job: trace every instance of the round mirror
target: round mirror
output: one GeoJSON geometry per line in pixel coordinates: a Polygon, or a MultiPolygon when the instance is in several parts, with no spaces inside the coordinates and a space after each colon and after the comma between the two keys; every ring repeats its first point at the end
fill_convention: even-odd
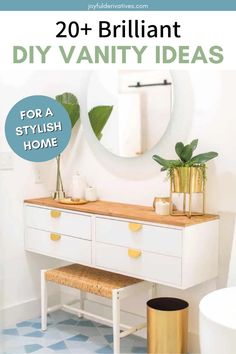
{"type": "Polygon", "coordinates": [[[137,157],[152,149],[160,140],[166,131],[171,119],[172,99],[172,79],[169,71],[133,70],[121,70],[119,71],[97,71],[92,74],[89,82],[87,99],[90,125],[96,137],[103,146],[112,153],[121,157],[137,157]]]}

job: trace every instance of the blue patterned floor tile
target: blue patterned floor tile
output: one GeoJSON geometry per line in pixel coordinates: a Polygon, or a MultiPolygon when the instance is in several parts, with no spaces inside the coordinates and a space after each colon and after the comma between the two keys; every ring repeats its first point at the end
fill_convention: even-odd
{"type": "MultiPolygon", "coordinates": [[[[39,322],[33,322],[31,327],[37,329],[37,328],[41,329],[41,321],[39,322]]],[[[47,322],[47,328],[52,326],[55,325],[54,321],[53,323],[51,319],[48,319],[47,322]]]]}
{"type": "MultiPolygon", "coordinates": [[[[34,323],[39,323],[40,322],[41,324],[41,316],[38,316],[38,317],[31,320],[30,321],[34,323]]],[[[53,314],[49,313],[47,315],[47,321],[48,321],[52,322],[51,315],[53,314]]],[[[56,312],[55,313],[56,315],[56,312]]]]}
{"type": "MultiPolygon", "coordinates": [[[[41,338],[34,339],[34,343],[37,343],[45,347],[49,347],[49,346],[61,341],[64,340],[62,336],[58,335],[58,334],[56,331],[54,335],[51,335],[45,334],[45,336],[41,338]]],[[[29,340],[27,343],[28,344],[30,344],[29,340]]],[[[32,341],[31,342],[32,344],[32,341]]]]}
{"type": "MultiPolygon", "coordinates": [[[[37,351],[36,350],[36,354],[53,354],[53,351],[50,349],[43,347],[43,348],[37,351]]],[[[61,354],[62,354],[62,352],[58,352],[61,354]]]]}
{"type": "Polygon", "coordinates": [[[65,320],[57,323],[60,324],[65,325],[69,325],[73,326],[77,325],[78,321],[77,321],[73,319],[69,319],[65,320]]]}
{"type": "Polygon", "coordinates": [[[56,323],[66,320],[70,319],[74,319],[76,318],[75,316],[65,312],[66,311],[59,310],[51,313],[50,312],[50,317],[52,321],[52,322],[56,323]]]}
{"type": "Polygon", "coordinates": [[[105,336],[100,336],[100,335],[98,336],[94,336],[89,338],[88,342],[89,342],[102,347],[108,345],[106,344],[110,344],[107,341],[104,337],[105,336]]]}
{"type": "Polygon", "coordinates": [[[48,348],[53,350],[54,351],[60,351],[66,349],[68,349],[64,341],[59,341],[61,342],[58,342],[52,345],[48,346],[48,348]]]}
{"type": "MultiPolygon", "coordinates": [[[[136,345],[136,341],[137,341],[139,337],[138,336],[130,335],[125,337],[123,337],[121,342],[126,346],[138,346],[140,345],[136,345]]],[[[143,341],[142,344],[142,346],[144,346],[146,345],[143,345],[143,341]]]]}
{"type": "MultiPolygon", "coordinates": [[[[121,343],[121,347],[122,353],[135,353],[134,349],[132,348],[137,348],[142,347],[140,348],[144,347],[146,353],[146,345],[140,345],[135,342],[137,341],[131,341],[133,340],[128,338],[130,337],[125,337],[127,338],[122,338],[121,343]]],[[[141,349],[141,353],[143,353],[143,349],[141,349]]]]}
{"type": "Polygon", "coordinates": [[[131,353],[131,351],[132,347],[128,347],[124,346],[121,344],[120,349],[121,354],[126,354],[131,353]]]}
{"type": "Polygon", "coordinates": [[[38,351],[38,350],[43,348],[43,346],[38,344],[28,344],[30,345],[25,345],[24,348],[25,348],[25,352],[28,354],[28,353],[32,353],[38,351]]]}
{"type": "MultiPolygon", "coordinates": [[[[47,346],[54,343],[58,342],[64,339],[64,337],[61,333],[58,328],[52,327],[50,328],[48,328],[47,331],[44,331],[44,335],[40,340],[43,345],[47,346]]],[[[39,340],[38,341],[39,343],[39,340]]]]}
{"type": "MultiPolygon", "coordinates": [[[[65,340],[66,345],[69,351],[72,352],[77,351],[78,354],[83,353],[86,348],[87,350],[90,345],[87,341],[85,342],[75,341],[71,341],[65,340]]],[[[97,346],[96,349],[98,348],[97,346]]],[[[93,350],[92,353],[94,352],[93,350]]]]}
{"type": "Polygon", "coordinates": [[[97,326],[96,328],[97,328],[100,334],[106,336],[104,335],[109,335],[113,333],[112,327],[102,326],[104,327],[100,326],[102,327],[97,326]]]}
{"type": "Polygon", "coordinates": [[[83,353],[82,349],[86,348],[86,349],[91,351],[91,353],[92,353],[96,352],[94,351],[102,347],[107,345],[107,342],[104,342],[104,340],[101,342],[95,339],[93,342],[94,337],[86,341],[87,342],[71,341],[67,340],[65,341],[69,350],[75,350],[76,348],[80,348],[80,352],[83,353]]]}
{"type": "Polygon", "coordinates": [[[134,347],[131,349],[131,353],[140,354],[146,354],[147,352],[147,351],[146,347],[134,347]]]}
{"type": "Polygon", "coordinates": [[[103,347],[95,351],[95,353],[106,354],[112,354],[113,352],[112,348],[108,345],[108,346],[103,347]]]}
{"type": "Polygon", "coordinates": [[[2,334],[7,335],[14,336],[18,336],[19,334],[17,328],[10,328],[8,329],[4,329],[2,330],[2,334]]]}
{"type": "MultiPolygon", "coordinates": [[[[14,344],[14,345],[21,346],[21,345],[24,346],[35,344],[38,344],[44,346],[44,343],[42,342],[43,338],[39,338],[31,337],[22,336],[22,338],[20,335],[20,341],[16,343],[15,341],[14,344]]],[[[9,347],[10,343],[6,343],[6,347],[9,347]]]]}
{"type": "Polygon", "coordinates": [[[1,344],[3,349],[6,350],[6,348],[8,348],[12,346],[19,346],[23,345],[22,338],[21,336],[14,336],[4,335],[2,336],[1,337],[1,344]]]}
{"type": "Polygon", "coordinates": [[[108,343],[112,343],[113,341],[113,334],[108,334],[110,335],[104,335],[104,336],[108,343]]]}
{"type": "Polygon", "coordinates": [[[85,335],[86,335],[91,338],[92,337],[96,337],[100,335],[100,333],[96,327],[82,327],[78,326],[77,328],[79,333],[85,335]]]}
{"type": "MultiPolygon", "coordinates": [[[[57,352],[51,352],[51,354],[55,353],[64,354],[71,354],[70,350],[68,349],[64,349],[66,350],[61,350],[57,352]]],[[[82,354],[82,352],[79,353],[77,350],[77,354],[82,354]]]]}
{"type": "Polygon", "coordinates": [[[133,335],[136,346],[146,346],[147,342],[147,340],[145,338],[141,337],[135,335],[134,337],[133,335]]]}
{"type": "Polygon", "coordinates": [[[96,327],[94,323],[92,321],[83,319],[78,322],[78,326],[87,327],[96,327]]]}
{"type": "Polygon", "coordinates": [[[89,337],[85,335],[79,334],[80,335],[76,335],[72,337],[66,339],[69,341],[77,341],[84,342],[88,340],[89,338],[89,337]]]}
{"type": "MultiPolygon", "coordinates": [[[[47,348],[51,350],[49,347],[52,345],[61,341],[61,338],[57,339],[55,338],[54,340],[53,338],[50,340],[43,340],[45,339],[35,342],[34,344],[36,343],[43,346],[45,348],[47,348]]],[[[33,342],[29,343],[27,344],[33,344],[33,342]]]]}
{"type": "MultiPolygon", "coordinates": [[[[40,354],[52,354],[57,352],[61,354],[113,354],[112,343],[113,338],[112,333],[112,327],[85,319],[80,319],[76,316],[64,312],[59,310],[51,314],[47,319],[51,324],[45,332],[40,330],[41,322],[40,318],[20,322],[14,327],[8,328],[3,330],[1,340],[4,348],[0,350],[0,354],[29,354],[33,353],[40,354]]],[[[146,353],[146,340],[140,337],[134,335],[130,335],[121,340],[121,354],[128,354],[133,353],[138,354],[142,354],[146,353]]]]}
{"type": "MultiPolygon", "coordinates": [[[[97,343],[88,342],[84,342],[86,343],[81,343],[80,347],[78,348],[81,349],[77,351],[78,354],[93,353],[93,354],[97,352],[96,351],[102,347],[104,347],[104,344],[103,346],[99,345],[95,344],[97,343]]],[[[76,350],[75,346],[74,348],[69,347],[70,351],[74,353],[76,352],[74,351],[72,350],[76,350]]]]}
{"type": "Polygon", "coordinates": [[[96,326],[102,328],[107,328],[105,329],[109,328],[110,330],[111,327],[107,325],[99,323],[96,323],[96,326]]]}
{"type": "Polygon", "coordinates": [[[9,347],[3,350],[5,350],[5,353],[10,354],[26,354],[26,352],[24,346],[11,346],[9,347]]]}
{"type": "MultiPolygon", "coordinates": [[[[60,325],[57,325],[58,332],[63,339],[77,335],[81,333],[77,326],[60,325]]],[[[83,333],[81,334],[87,335],[87,333],[83,333]]]]}
{"type": "MultiPolygon", "coordinates": [[[[39,329],[41,328],[41,318],[40,320],[36,320],[32,321],[31,326],[32,328],[39,329]]],[[[49,317],[47,320],[47,327],[52,326],[54,323],[49,317]]]]}
{"type": "MultiPolygon", "coordinates": [[[[51,351],[51,353],[49,354],[56,354],[54,353],[63,354],[71,354],[71,351],[69,349],[65,349],[63,350],[55,351],[51,351]]],[[[77,350],[77,354],[83,354],[85,353],[79,352],[77,350]]]]}
{"type": "Polygon", "coordinates": [[[44,336],[45,334],[45,332],[39,331],[35,331],[31,332],[27,334],[24,335],[27,337],[40,338],[44,336]]]}
{"type": "MultiPolygon", "coordinates": [[[[55,325],[48,327],[45,331],[41,331],[46,335],[44,336],[49,336],[60,335],[60,327],[62,326],[58,325],[55,325]]],[[[73,326],[72,328],[74,328],[73,326]]]]}
{"type": "Polygon", "coordinates": [[[23,321],[21,322],[16,324],[16,327],[31,327],[32,323],[33,322],[27,321],[23,321]]]}
{"type": "Polygon", "coordinates": [[[84,348],[79,348],[79,352],[78,349],[70,349],[70,354],[93,354],[95,353],[89,350],[91,349],[89,349],[85,347],[86,348],[82,347],[84,348]]]}
{"type": "MultiPolygon", "coordinates": [[[[41,322],[34,322],[36,323],[32,323],[32,327],[36,329],[41,329],[41,322]]],[[[49,325],[48,323],[47,325],[49,325]]]]}
{"type": "Polygon", "coordinates": [[[17,328],[19,335],[19,336],[23,336],[33,332],[34,331],[36,330],[31,327],[17,327],[17,328]]]}

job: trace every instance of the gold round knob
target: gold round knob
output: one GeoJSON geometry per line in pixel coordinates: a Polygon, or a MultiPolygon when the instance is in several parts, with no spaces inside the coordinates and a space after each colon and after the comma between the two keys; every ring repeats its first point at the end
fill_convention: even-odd
{"type": "Polygon", "coordinates": [[[131,258],[139,258],[141,256],[142,252],[140,250],[132,249],[128,249],[128,256],[131,258]]]}
{"type": "Polygon", "coordinates": [[[135,232],[136,232],[142,229],[143,225],[138,223],[129,223],[128,226],[130,231],[135,232]]]}
{"type": "Polygon", "coordinates": [[[50,239],[53,241],[59,241],[61,239],[61,235],[53,233],[50,234],[50,239]]]}
{"type": "Polygon", "coordinates": [[[50,214],[52,218],[57,218],[61,216],[61,211],[56,210],[52,210],[51,209],[50,214]]]}

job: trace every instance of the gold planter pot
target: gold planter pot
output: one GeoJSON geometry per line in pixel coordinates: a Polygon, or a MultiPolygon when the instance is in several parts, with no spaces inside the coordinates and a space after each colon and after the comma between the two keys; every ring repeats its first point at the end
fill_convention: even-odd
{"type": "Polygon", "coordinates": [[[202,193],[204,188],[204,167],[179,167],[174,169],[171,177],[172,185],[172,192],[175,193],[202,193]]]}
{"type": "Polygon", "coordinates": [[[202,210],[201,214],[205,214],[205,165],[200,167],[180,167],[174,168],[171,174],[170,183],[171,184],[170,189],[170,215],[186,215],[191,218],[192,212],[192,193],[201,193],[203,201],[202,210]],[[183,193],[183,211],[176,213],[173,212],[173,193],[183,193]],[[188,213],[186,210],[186,206],[187,194],[189,200],[188,213]]]}

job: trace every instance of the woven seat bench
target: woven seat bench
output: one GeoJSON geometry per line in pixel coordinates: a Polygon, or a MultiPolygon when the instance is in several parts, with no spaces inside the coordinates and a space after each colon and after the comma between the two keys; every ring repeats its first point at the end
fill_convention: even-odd
{"type": "Polygon", "coordinates": [[[42,330],[47,330],[47,313],[51,312],[59,308],[82,317],[83,315],[88,316],[113,325],[113,352],[116,354],[120,354],[120,339],[141,329],[147,326],[145,322],[132,327],[120,323],[120,300],[130,296],[134,296],[141,291],[146,290],[150,290],[150,294],[152,297],[155,290],[155,285],[151,283],[134,278],[106,271],[85,266],[77,264],[73,264],[67,266],[41,271],[41,324],[42,330]],[[47,299],[47,282],[51,282],[80,290],[80,309],[76,308],[73,304],[61,304],[48,308],[47,299]],[[84,310],[85,293],[89,293],[112,299],[112,320],[91,313],[84,310]],[[125,329],[124,331],[120,331],[121,328],[125,329]]]}

